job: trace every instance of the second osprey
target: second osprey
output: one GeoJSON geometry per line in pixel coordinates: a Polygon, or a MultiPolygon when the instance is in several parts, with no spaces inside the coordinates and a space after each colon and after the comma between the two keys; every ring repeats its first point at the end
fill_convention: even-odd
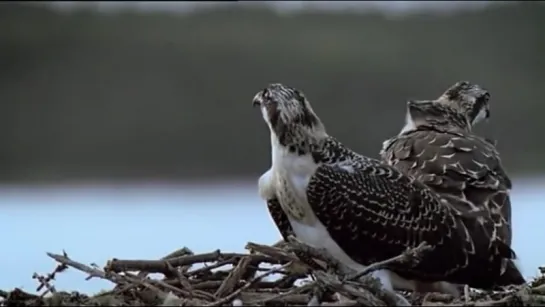
{"type": "MultiPolygon", "coordinates": [[[[498,238],[510,246],[512,241],[510,191],[512,184],[502,165],[499,154],[491,142],[472,133],[472,127],[490,116],[489,105],[490,93],[478,85],[465,81],[460,81],[449,88],[437,100],[409,101],[407,105],[406,122],[399,135],[385,141],[380,153],[382,160],[408,175],[422,182],[441,195],[459,215],[468,217],[466,223],[474,235],[488,237],[491,242],[498,238]]],[[[508,280],[498,279],[497,286],[513,283],[521,284],[526,282],[513,262],[509,262],[504,277],[508,280]]]]}

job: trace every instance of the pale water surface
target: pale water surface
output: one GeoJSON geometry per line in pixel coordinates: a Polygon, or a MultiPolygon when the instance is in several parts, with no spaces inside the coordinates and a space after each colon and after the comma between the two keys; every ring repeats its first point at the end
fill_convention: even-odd
{"type": "MultiPolygon", "coordinates": [[[[243,251],[247,241],[271,244],[279,240],[279,235],[267,212],[265,205],[258,197],[255,183],[239,183],[227,185],[167,185],[147,184],[62,187],[0,187],[0,202],[3,206],[0,218],[0,232],[4,237],[0,255],[0,289],[7,290],[18,286],[28,291],[34,291],[37,284],[31,277],[34,272],[46,274],[55,267],[54,261],[46,256],[45,252],[62,253],[63,248],[74,259],[88,264],[95,263],[102,267],[111,257],[134,259],[157,259],[185,245],[196,252],[210,251],[218,248],[227,251],[243,251]]],[[[545,263],[545,249],[540,242],[545,229],[544,221],[545,209],[540,203],[545,194],[543,181],[515,180],[516,188],[513,192],[514,247],[518,254],[524,274],[529,277],[536,274],[538,266],[545,263]]],[[[109,282],[100,280],[85,281],[85,275],[72,269],[57,276],[55,284],[59,288],[93,292],[110,286],[109,282]]]]}

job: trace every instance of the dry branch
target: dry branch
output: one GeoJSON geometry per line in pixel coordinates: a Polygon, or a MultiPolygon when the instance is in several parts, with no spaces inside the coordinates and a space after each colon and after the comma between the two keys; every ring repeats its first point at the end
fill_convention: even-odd
{"type": "MultiPolygon", "coordinates": [[[[159,306],[366,306],[385,306],[393,304],[391,294],[384,293],[377,282],[369,273],[399,262],[409,265],[416,264],[429,247],[421,245],[398,256],[369,266],[362,271],[356,272],[344,266],[333,258],[325,250],[315,249],[290,236],[288,241],[269,246],[250,242],[246,246],[250,253],[225,253],[218,250],[209,253],[195,254],[185,247],[157,260],[133,260],[111,259],[103,269],[96,266],[84,264],[72,259],[65,253],[61,255],[48,253],[58,264],[53,272],[45,275],[34,273],[33,277],[39,282],[38,292],[42,291],[39,296],[17,289],[10,291],[0,291],[0,306],[68,305],[79,306],[140,306],[144,305],[159,306]],[[83,272],[90,278],[94,277],[112,281],[116,286],[111,290],[90,296],[74,292],[70,293],[54,288],[55,275],[69,267],[83,272]],[[323,269],[303,262],[296,254],[323,264],[323,269]],[[163,273],[163,278],[147,278],[148,273],[163,273]],[[307,279],[309,271],[313,280],[307,279]]],[[[545,306],[545,277],[541,277],[529,284],[494,293],[470,290],[458,301],[447,295],[432,293],[419,298],[406,296],[414,305],[429,306],[497,306],[520,305],[545,306]]]]}
{"type": "Polygon", "coordinates": [[[414,266],[422,255],[422,254],[430,250],[432,248],[424,242],[413,249],[408,249],[403,253],[397,256],[383,261],[377,262],[368,266],[363,270],[357,273],[352,275],[347,278],[349,280],[354,280],[359,278],[372,272],[389,266],[395,263],[406,263],[411,262],[414,266]]]}

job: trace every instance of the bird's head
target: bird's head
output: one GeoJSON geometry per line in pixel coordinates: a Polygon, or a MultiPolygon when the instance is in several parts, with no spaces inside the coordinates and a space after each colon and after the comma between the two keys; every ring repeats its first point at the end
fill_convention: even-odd
{"type": "Polygon", "coordinates": [[[467,81],[459,81],[445,91],[437,100],[437,102],[450,106],[463,114],[471,126],[473,126],[484,120],[487,120],[490,116],[490,111],[489,104],[490,94],[487,90],[476,84],[473,84],[467,81]]]}
{"type": "Polygon", "coordinates": [[[413,128],[417,128],[421,126],[437,126],[457,129],[468,130],[470,129],[467,119],[464,115],[457,110],[446,104],[439,104],[433,100],[411,100],[407,102],[407,116],[406,114],[407,125],[411,125],[413,128]]]}
{"type": "Polygon", "coordinates": [[[317,115],[314,112],[308,100],[302,92],[294,88],[279,83],[275,83],[269,85],[254,96],[253,103],[254,107],[260,107],[263,118],[269,127],[272,134],[275,135],[281,145],[286,146],[315,139],[321,138],[326,136],[325,129],[317,115]]]}

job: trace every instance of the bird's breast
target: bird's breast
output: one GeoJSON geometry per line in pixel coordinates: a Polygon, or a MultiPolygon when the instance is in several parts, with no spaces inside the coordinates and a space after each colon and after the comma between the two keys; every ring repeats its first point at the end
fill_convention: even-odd
{"type": "Polygon", "coordinates": [[[318,167],[310,155],[299,155],[291,152],[284,148],[273,149],[274,156],[272,169],[274,173],[275,181],[277,185],[276,194],[282,207],[286,214],[298,220],[308,224],[312,222],[310,216],[312,211],[309,205],[306,193],[308,185],[312,176],[318,167]]]}
{"type": "Polygon", "coordinates": [[[272,168],[271,168],[260,177],[258,181],[258,188],[260,197],[265,200],[269,200],[275,198],[276,198],[276,192],[274,172],[272,168]]]}
{"type": "Polygon", "coordinates": [[[279,187],[277,191],[277,196],[282,208],[290,219],[293,219],[301,222],[302,223],[309,223],[312,221],[308,221],[309,211],[308,205],[306,202],[306,196],[301,193],[292,183],[288,178],[279,176],[278,181],[279,187]]]}

